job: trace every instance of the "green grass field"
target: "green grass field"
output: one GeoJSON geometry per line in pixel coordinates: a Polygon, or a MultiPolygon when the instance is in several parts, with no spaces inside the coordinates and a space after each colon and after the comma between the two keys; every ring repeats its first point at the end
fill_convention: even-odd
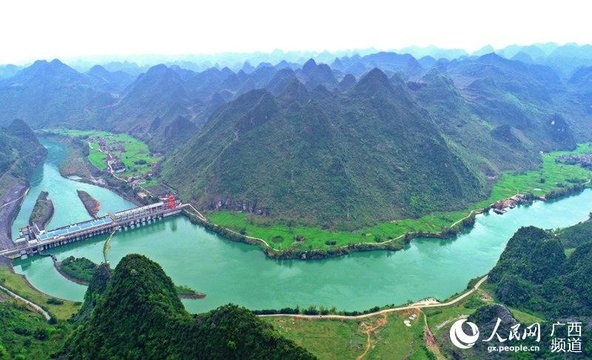
{"type": "Polygon", "coordinates": [[[101,171],[107,169],[107,166],[105,160],[106,156],[107,155],[101,152],[91,150],[90,154],[88,155],[88,159],[93,166],[101,171]]]}
{"type": "Polygon", "coordinates": [[[274,248],[280,250],[290,248],[302,250],[313,249],[327,249],[355,243],[369,243],[386,241],[393,238],[403,246],[402,236],[407,233],[439,233],[470,214],[474,210],[480,210],[497,201],[505,199],[519,193],[531,193],[540,196],[550,191],[558,189],[575,181],[589,181],[592,176],[592,172],[577,165],[565,165],[554,162],[557,156],[565,154],[579,154],[592,153],[591,144],[580,144],[574,152],[561,151],[542,155],[542,169],[518,173],[504,173],[493,187],[490,197],[463,211],[453,211],[433,214],[416,219],[407,219],[381,223],[352,232],[324,230],[318,227],[279,224],[275,224],[264,218],[240,212],[218,211],[207,214],[207,218],[211,222],[248,235],[263,239],[274,248]],[[305,241],[294,241],[299,237],[303,237],[305,241]]]}
{"type": "Polygon", "coordinates": [[[51,297],[37,290],[30,286],[22,275],[12,273],[8,267],[4,266],[0,266],[0,284],[12,291],[40,306],[45,308],[56,318],[60,320],[67,320],[80,309],[80,304],[65,300],[64,300],[62,305],[50,304],[47,302],[51,297]]]}
{"type": "Polygon", "coordinates": [[[78,138],[89,142],[90,150],[88,157],[89,162],[95,167],[100,170],[104,170],[108,167],[105,162],[106,154],[100,151],[99,141],[99,137],[104,138],[107,146],[113,149],[110,152],[122,161],[126,168],[124,172],[117,175],[123,177],[129,177],[131,176],[140,177],[144,176],[152,170],[150,164],[158,162],[158,158],[153,156],[145,143],[127,134],[117,134],[101,131],[91,131],[69,130],[57,130],[51,132],[61,135],[78,138]]]}
{"type": "Polygon", "coordinates": [[[591,144],[586,143],[578,145],[577,149],[572,152],[560,151],[542,155],[543,165],[541,169],[520,173],[504,174],[494,187],[491,196],[488,200],[492,202],[501,199],[507,198],[517,193],[531,192],[536,195],[540,195],[560,188],[560,184],[569,185],[570,181],[581,180],[590,181],[591,172],[577,165],[568,165],[555,163],[555,160],[558,156],[566,154],[588,154],[592,153],[591,144]]]}
{"type": "Polygon", "coordinates": [[[412,313],[418,311],[409,311],[399,314],[394,313],[384,316],[376,316],[361,320],[305,319],[301,318],[285,317],[263,318],[267,322],[273,325],[280,334],[294,341],[307,349],[320,359],[355,359],[364,354],[364,359],[428,359],[427,355],[421,347],[423,330],[423,319],[418,315],[408,328],[403,322],[412,313]],[[369,336],[368,329],[376,328],[369,336]]]}

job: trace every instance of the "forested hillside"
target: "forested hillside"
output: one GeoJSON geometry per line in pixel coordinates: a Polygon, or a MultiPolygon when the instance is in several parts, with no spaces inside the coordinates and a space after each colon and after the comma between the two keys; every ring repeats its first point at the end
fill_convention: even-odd
{"type": "Polygon", "coordinates": [[[592,229],[590,221],[560,231],[555,234],[533,227],[522,228],[511,238],[498,263],[490,273],[489,281],[496,285],[496,296],[507,305],[514,306],[545,314],[549,318],[564,318],[572,316],[592,317],[592,284],[589,277],[592,264],[592,229]]]}
{"type": "Polygon", "coordinates": [[[485,191],[475,168],[461,158],[450,147],[427,114],[415,104],[407,92],[405,83],[397,78],[390,80],[382,71],[375,69],[363,77],[354,88],[346,92],[330,92],[322,87],[309,90],[294,77],[276,97],[264,89],[251,91],[219,110],[208,123],[201,135],[190,140],[184,148],[170,157],[164,165],[163,177],[185,198],[194,199],[200,207],[244,210],[286,219],[298,219],[315,224],[358,226],[382,220],[416,216],[447,207],[460,208],[484,195],[485,191]]]}
{"type": "Polygon", "coordinates": [[[0,128],[0,174],[6,174],[20,179],[26,181],[32,170],[46,154],[46,150],[42,147],[34,133],[24,121],[18,119],[12,121],[6,128],[0,128]]]}
{"type": "Polygon", "coordinates": [[[591,285],[589,274],[592,261],[592,222],[588,221],[566,228],[555,231],[545,230],[530,226],[519,229],[509,241],[497,264],[489,273],[488,286],[493,297],[488,304],[479,307],[466,319],[478,326],[480,334],[479,340],[469,349],[460,349],[450,343],[448,337],[441,339],[442,347],[447,357],[460,359],[551,358],[588,358],[592,350],[592,329],[589,324],[592,318],[591,285]],[[578,324],[581,328],[576,332],[571,332],[569,343],[575,340],[576,345],[568,344],[563,348],[557,345],[557,338],[567,338],[566,324],[578,324]],[[492,346],[496,349],[503,346],[520,348],[509,357],[510,352],[498,351],[489,351],[492,346]],[[532,325],[538,329],[534,336],[522,337],[524,329],[532,325]],[[518,329],[519,337],[509,339],[508,335],[515,329],[518,329]],[[537,351],[529,351],[530,346],[536,347],[537,351]],[[491,339],[487,341],[491,334],[499,334],[491,339]]]}
{"type": "Polygon", "coordinates": [[[247,310],[233,305],[228,305],[204,314],[192,315],[185,311],[172,282],[159,265],[143,256],[131,254],[123,258],[116,267],[111,278],[100,268],[92,281],[85,297],[85,305],[78,319],[80,325],[67,340],[63,350],[57,356],[61,359],[100,359],[104,358],[135,359],[188,358],[207,359],[312,359],[312,355],[292,342],[281,337],[267,324],[260,320],[247,310]]]}

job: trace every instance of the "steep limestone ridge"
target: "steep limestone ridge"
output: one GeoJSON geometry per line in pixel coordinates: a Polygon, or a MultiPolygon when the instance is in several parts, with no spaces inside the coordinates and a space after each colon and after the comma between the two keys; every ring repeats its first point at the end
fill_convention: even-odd
{"type": "Polygon", "coordinates": [[[225,208],[224,204],[234,204],[228,209],[237,210],[236,203],[252,212],[268,214],[277,219],[297,219],[301,222],[341,227],[353,227],[382,220],[417,216],[436,210],[461,207],[483,195],[483,187],[478,176],[448,145],[431,118],[408,94],[405,83],[397,77],[390,79],[378,68],[367,73],[348,93],[338,93],[318,88],[311,92],[294,79],[277,97],[264,90],[252,91],[225,105],[213,116],[200,135],[191,139],[163,164],[163,178],[185,198],[193,200],[198,206],[214,209],[225,208]]]}

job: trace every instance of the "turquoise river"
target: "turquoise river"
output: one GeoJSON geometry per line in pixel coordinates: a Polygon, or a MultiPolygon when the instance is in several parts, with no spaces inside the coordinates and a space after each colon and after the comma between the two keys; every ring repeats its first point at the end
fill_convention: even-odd
{"type": "MultiPolygon", "coordinates": [[[[159,263],[176,284],[188,286],[207,295],[203,300],[183,300],[190,312],[203,312],[227,303],[234,303],[253,309],[261,309],[316,305],[346,310],[365,310],[377,305],[400,304],[429,297],[444,299],[465,289],[469,280],[485,274],[494,266],[510,237],[520,226],[533,225],[545,228],[565,227],[585,220],[592,209],[592,190],[586,190],[581,194],[550,203],[538,202],[528,207],[518,207],[503,215],[479,215],[473,229],[454,240],[417,239],[406,250],[397,252],[366,252],[317,261],[279,261],[267,259],[259,248],[229,241],[207,232],[180,216],[135,229],[117,233],[112,240],[108,258],[113,267],[128,253],[141,253],[159,263]]],[[[109,190],[60,177],[57,166],[66,154],[63,145],[44,138],[43,143],[49,150],[49,156],[31,179],[31,188],[14,223],[13,228],[26,223],[37,196],[42,189],[48,191],[57,211],[47,228],[53,228],[90,218],[76,195],[76,189],[84,189],[102,203],[101,213],[117,211],[134,206],[109,190]]],[[[25,275],[32,285],[42,291],[57,297],[79,301],[83,299],[85,288],[64,278],[55,270],[49,257],[36,256],[25,260],[16,260],[14,266],[16,271],[25,275]]],[[[88,258],[96,262],[102,262],[105,237],[99,237],[51,250],[60,259],[71,256],[88,258]]]]}

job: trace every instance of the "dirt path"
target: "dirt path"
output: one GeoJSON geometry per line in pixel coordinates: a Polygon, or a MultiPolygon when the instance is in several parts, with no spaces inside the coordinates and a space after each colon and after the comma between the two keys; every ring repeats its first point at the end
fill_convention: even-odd
{"type": "Polygon", "coordinates": [[[439,347],[438,346],[435,338],[429,327],[426,314],[423,311],[419,310],[423,315],[424,317],[424,334],[425,344],[427,348],[431,353],[435,355],[437,359],[445,359],[441,352],[439,347]]]}
{"type": "Polygon", "coordinates": [[[291,317],[317,319],[338,319],[347,320],[364,319],[378,315],[382,315],[403,310],[428,308],[439,307],[446,307],[457,303],[473,293],[487,280],[488,276],[486,275],[477,282],[474,287],[455,298],[445,303],[439,303],[421,302],[405,306],[392,308],[356,316],[336,315],[311,315],[289,314],[275,314],[257,315],[260,317],[291,317]]]}
{"type": "Polygon", "coordinates": [[[0,290],[4,291],[5,292],[12,297],[16,299],[25,303],[36,311],[43,315],[46,319],[46,320],[50,320],[51,318],[50,314],[38,305],[22,297],[2,286],[0,286],[0,290]]]}
{"type": "Polygon", "coordinates": [[[372,348],[374,348],[376,341],[372,339],[372,335],[373,335],[375,331],[384,326],[388,323],[388,319],[386,314],[383,314],[383,318],[378,319],[374,325],[374,326],[369,325],[365,323],[361,323],[361,327],[365,328],[364,331],[367,335],[366,348],[363,354],[357,357],[357,360],[363,359],[372,348]]]}
{"type": "MultiPolygon", "coordinates": [[[[22,195],[21,195],[15,199],[10,200],[2,205],[1,204],[0,208],[3,208],[7,206],[11,205],[20,200],[26,195],[26,192],[23,192],[22,195]]],[[[15,191],[16,193],[16,190],[15,191]]]]}
{"type": "Polygon", "coordinates": [[[186,206],[192,209],[194,213],[192,214],[200,218],[200,220],[208,222],[207,221],[207,219],[194,207],[191,203],[187,203],[186,206]]]}
{"type": "Polygon", "coordinates": [[[467,219],[473,215],[473,213],[478,213],[480,210],[479,211],[475,210],[471,210],[469,214],[468,215],[453,223],[450,227],[451,228],[455,227],[456,225],[460,223],[464,220],[467,219]]]}

